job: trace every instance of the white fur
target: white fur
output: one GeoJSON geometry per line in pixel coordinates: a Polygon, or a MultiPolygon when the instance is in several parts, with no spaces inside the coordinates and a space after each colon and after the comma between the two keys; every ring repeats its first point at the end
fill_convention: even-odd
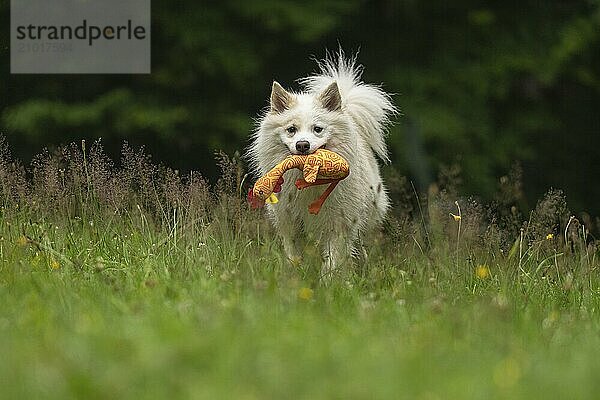
{"type": "Polygon", "coordinates": [[[389,206],[389,200],[379,170],[376,154],[384,161],[389,161],[385,139],[386,128],[390,117],[397,112],[388,95],[378,87],[360,82],[362,69],[355,65],[355,59],[347,60],[340,51],[336,60],[329,58],[319,63],[320,73],[300,80],[304,90],[299,93],[287,92],[293,100],[287,109],[280,112],[269,109],[261,116],[247,155],[256,174],[263,175],[289,154],[298,154],[295,147],[296,141],[305,140],[310,141],[310,154],[323,145],[346,158],[350,166],[350,175],[339,183],[317,216],[308,213],[308,205],[324,191],[327,186],[317,186],[298,191],[293,184],[301,176],[301,172],[296,170],[286,173],[283,189],[279,196],[279,203],[267,206],[268,212],[283,240],[284,250],[290,259],[300,259],[297,240],[304,234],[320,245],[324,261],[322,274],[328,276],[356,250],[364,252],[360,243],[363,235],[382,221],[389,206]],[[341,111],[329,111],[324,108],[320,96],[333,82],[337,83],[341,97],[341,111]],[[298,131],[292,135],[285,130],[293,124],[298,131]],[[318,133],[313,130],[315,126],[323,127],[323,131],[318,133]]]}

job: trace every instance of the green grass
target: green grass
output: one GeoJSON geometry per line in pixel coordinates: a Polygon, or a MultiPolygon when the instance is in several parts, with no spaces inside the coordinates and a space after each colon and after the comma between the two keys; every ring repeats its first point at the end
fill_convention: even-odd
{"type": "Polygon", "coordinates": [[[269,234],[259,239],[225,231],[218,221],[176,241],[167,229],[151,229],[120,218],[102,221],[68,220],[31,222],[20,212],[1,219],[0,330],[2,397],[9,398],[311,398],[595,398],[600,387],[600,353],[598,280],[578,268],[569,275],[572,287],[565,289],[565,280],[544,279],[540,274],[520,272],[514,262],[500,260],[490,265],[491,277],[479,279],[468,262],[456,265],[451,254],[430,260],[416,252],[406,256],[385,251],[385,241],[373,244],[380,249],[362,273],[353,273],[346,282],[334,280],[330,286],[318,285],[311,270],[317,267],[315,261],[296,270],[284,263],[278,243],[269,234]],[[313,297],[306,301],[297,295],[302,287],[313,287],[313,297]],[[25,243],[22,232],[36,232],[39,239],[25,243]]]}
{"type": "Polygon", "coordinates": [[[552,239],[517,240],[512,251],[500,252],[500,242],[477,239],[470,225],[471,211],[463,210],[461,239],[456,246],[456,222],[448,217],[444,223],[436,222],[434,209],[426,209],[431,245],[415,229],[405,237],[387,232],[373,237],[368,261],[361,269],[346,265],[347,276],[334,278],[328,287],[317,282],[318,258],[312,246],[306,246],[306,260],[298,269],[287,264],[279,243],[261,214],[248,211],[234,196],[222,196],[202,206],[182,203],[173,207],[138,207],[133,200],[127,207],[112,209],[96,197],[94,190],[69,192],[70,196],[52,197],[51,186],[19,202],[6,197],[0,216],[0,397],[9,399],[130,398],[273,399],[548,399],[595,399],[600,391],[600,293],[595,246],[585,246],[578,235],[566,246],[560,232],[552,239]],[[490,271],[477,276],[477,266],[484,264],[490,271]]]}

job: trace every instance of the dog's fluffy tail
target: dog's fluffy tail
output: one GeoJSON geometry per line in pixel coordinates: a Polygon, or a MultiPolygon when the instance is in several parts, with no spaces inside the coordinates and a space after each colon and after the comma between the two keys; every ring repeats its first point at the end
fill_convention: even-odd
{"type": "Polygon", "coordinates": [[[343,109],[350,115],[358,126],[361,135],[379,157],[385,162],[389,161],[388,153],[385,138],[390,120],[390,117],[398,113],[397,109],[392,103],[390,96],[379,87],[361,82],[362,66],[356,64],[356,57],[346,58],[342,50],[334,55],[328,54],[323,61],[318,62],[320,72],[316,74],[300,80],[307,90],[314,93],[320,93],[333,82],[336,81],[341,95],[343,109]]]}

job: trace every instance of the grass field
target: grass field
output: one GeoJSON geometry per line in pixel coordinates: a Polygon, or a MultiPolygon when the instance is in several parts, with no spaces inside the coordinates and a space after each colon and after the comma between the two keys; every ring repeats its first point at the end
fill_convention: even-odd
{"type": "MultiPolygon", "coordinates": [[[[570,217],[560,193],[551,191],[525,219],[510,204],[515,199],[500,196],[493,210],[454,196],[451,189],[432,190],[428,198],[397,206],[382,232],[373,236],[365,266],[344,265],[346,273],[325,286],[318,283],[319,258],[312,246],[306,246],[304,263],[297,267],[287,264],[278,241],[261,212],[249,212],[239,192],[243,173],[236,161],[222,157],[223,178],[211,188],[198,176],[181,177],[174,171],[154,166],[144,154],[125,148],[120,168],[115,168],[98,147],[70,146],[55,153],[39,155],[28,174],[2,149],[0,172],[2,210],[0,216],[0,397],[9,399],[134,398],[279,399],[550,399],[592,399],[600,397],[600,284],[596,249],[584,222],[570,217]]],[[[391,175],[392,194],[401,200],[403,180],[391,175]]]]}

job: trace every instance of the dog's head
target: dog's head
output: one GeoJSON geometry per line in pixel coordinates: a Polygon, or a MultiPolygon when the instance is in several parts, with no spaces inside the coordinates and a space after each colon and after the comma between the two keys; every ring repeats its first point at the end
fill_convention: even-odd
{"type": "Polygon", "coordinates": [[[331,83],[327,88],[320,93],[303,93],[297,94],[287,91],[278,83],[274,81],[270,98],[270,108],[263,121],[263,129],[268,131],[271,136],[270,140],[279,140],[290,154],[311,154],[320,148],[327,148],[335,142],[334,136],[342,130],[346,129],[346,125],[342,110],[342,99],[336,82],[331,83]]]}

